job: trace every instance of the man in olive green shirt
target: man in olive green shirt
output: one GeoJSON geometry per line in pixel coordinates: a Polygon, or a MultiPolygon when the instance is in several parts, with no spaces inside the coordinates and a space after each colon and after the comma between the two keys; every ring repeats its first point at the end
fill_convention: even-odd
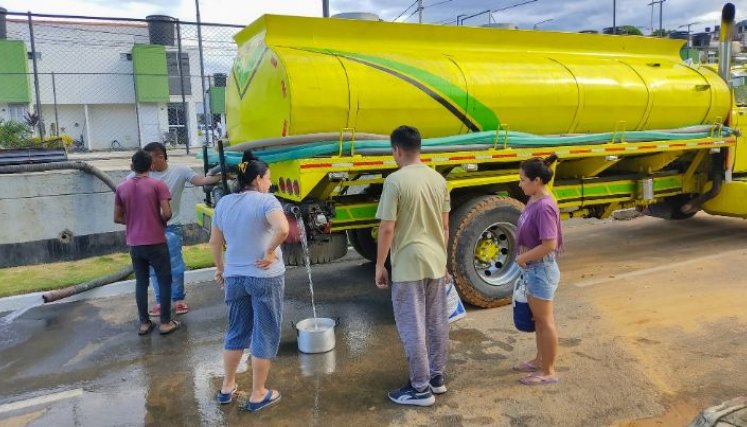
{"type": "Polygon", "coordinates": [[[447,258],[449,194],[445,178],[420,161],[421,137],[416,128],[401,126],[393,131],[390,138],[394,157],[400,169],[386,178],[376,216],[380,221],[375,284],[383,290],[389,286],[388,273],[384,265],[391,249],[392,279],[392,301],[396,324],[408,359],[410,378],[408,385],[389,393],[389,398],[396,403],[405,405],[428,406],[435,404],[434,395],[447,392],[443,376],[448,350],[448,322],[445,287],[447,258]]]}

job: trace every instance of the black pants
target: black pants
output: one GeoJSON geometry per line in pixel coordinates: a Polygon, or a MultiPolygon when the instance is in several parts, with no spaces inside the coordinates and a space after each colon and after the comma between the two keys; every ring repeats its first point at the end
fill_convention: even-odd
{"type": "Polygon", "coordinates": [[[171,271],[170,256],[167,244],[136,246],[131,247],[130,252],[133,268],[136,280],[136,301],[138,309],[140,322],[145,323],[149,322],[148,304],[149,267],[153,267],[158,281],[160,296],[161,313],[160,318],[161,323],[168,323],[171,319],[171,292],[172,278],[171,271]]]}

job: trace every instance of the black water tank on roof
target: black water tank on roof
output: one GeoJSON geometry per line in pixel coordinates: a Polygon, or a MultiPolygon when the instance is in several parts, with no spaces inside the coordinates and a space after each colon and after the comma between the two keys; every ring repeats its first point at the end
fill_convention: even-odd
{"type": "Polygon", "coordinates": [[[226,85],[226,79],[227,77],[225,73],[217,73],[213,74],[213,82],[214,86],[219,87],[225,87],[226,85]]]}
{"type": "Polygon", "coordinates": [[[692,47],[706,47],[710,46],[711,40],[711,34],[706,32],[704,33],[699,33],[692,35],[692,47]]]}
{"type": "Polygon", "coordinates": [[[150,43],[155,45],[174,46],[175,40],[174,33],[175,35],[175,18],[163,15],[151,15],[146,17],[148,27],[150,43]]]}
{"type": "Polygon", "coordinates": [[[3,40],[7,38],[7,28],[6,23],[7,13],[7,9],[0,7],[0,40],[3,40]]]}

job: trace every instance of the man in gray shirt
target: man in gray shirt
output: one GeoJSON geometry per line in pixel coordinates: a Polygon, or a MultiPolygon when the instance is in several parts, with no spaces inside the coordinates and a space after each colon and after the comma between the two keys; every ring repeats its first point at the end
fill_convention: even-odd
{"type": "MultiPolygon", "coordinates": [[[[186,183],[190,181],[191,185],[200,186],[215,184],[220,181],[220,176],[202,176],[194,172],[189,166],[181,164],[169,165],[165,146],[158,142],[151,142],[142,149],[150,153],[152,160],[151,170],[149,174],[151,178],[162,180],[168,187],[172,197],[171,204],[173,213],[172,218],[168,223],[166,229],[166,237],[171,258],[172,276],[171,298],[176,314],[185,314],[190,310],[185,300],[184,275],[186,267],[182,256],[183,232],[179,217],[181,199],[186,183]]],[[[151,268],[150,282],[154,290],[156,301],[160,301],[158,279],[151,268]]],[[[160,316],[160,304],[156,304],[149,312],[150,316],[155,317],[160,316]]]]}

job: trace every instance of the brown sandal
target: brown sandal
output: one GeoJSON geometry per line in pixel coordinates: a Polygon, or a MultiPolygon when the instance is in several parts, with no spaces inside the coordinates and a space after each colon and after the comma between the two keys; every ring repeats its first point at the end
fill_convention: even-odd
{"type": "Polygon", "coordinates": [[[159,333],[162,335],[166,335],[170,334],[180,328],[181,324],[181,322],[174,320],[173,320],[169,322],[169,325],[173,325],[173,327],[169,329],[165,330],[163,330],[159,328],[159,333]]]}

